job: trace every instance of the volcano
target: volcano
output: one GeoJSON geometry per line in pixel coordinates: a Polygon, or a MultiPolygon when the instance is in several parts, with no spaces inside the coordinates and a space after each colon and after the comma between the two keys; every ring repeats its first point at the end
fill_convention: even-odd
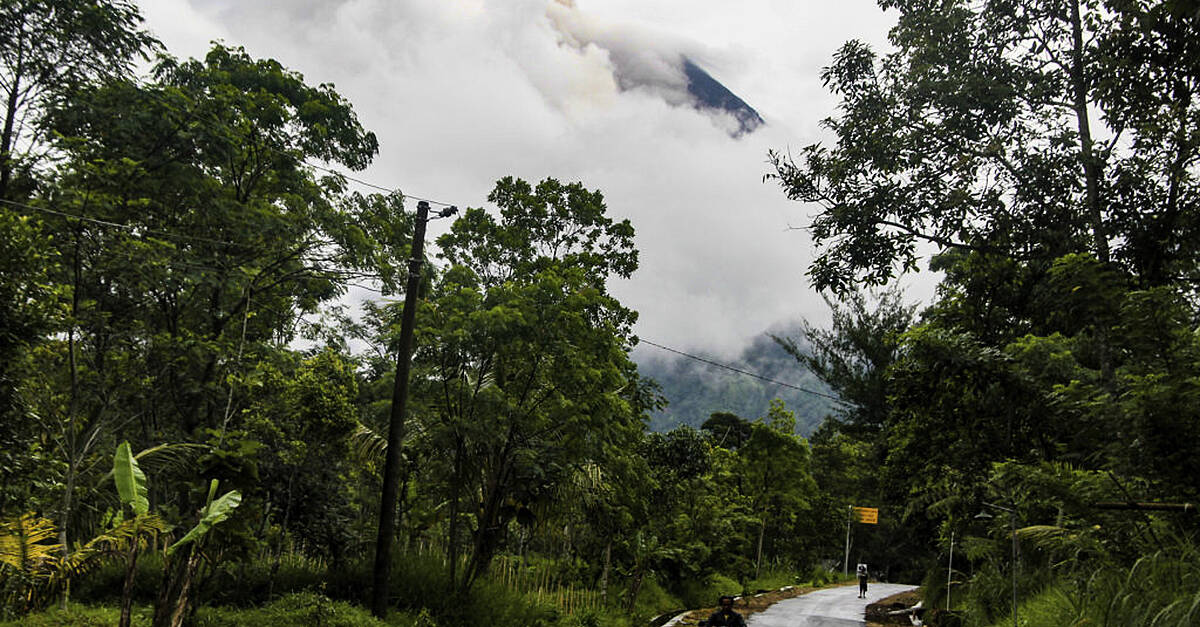
{"type": "Polygon", "coordinates": [[[703,111],[729,114],[737,123],[737,128],[731,129],[730,134],[736,137],[752,132],[765,123],[761,116],[753,108],[688,58],[683,57],[683,71],[687,80],[687,90],[693,100],[692,104],[697,109],[703,111]]]}

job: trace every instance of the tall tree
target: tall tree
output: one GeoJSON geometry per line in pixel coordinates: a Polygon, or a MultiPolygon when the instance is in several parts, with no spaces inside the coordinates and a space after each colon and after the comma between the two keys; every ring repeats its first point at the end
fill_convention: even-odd
{"type": "Polygon", "coordinates": [[[52,233],[65,315],[63,332],[43,343],[43,368],[37,370],[39,413],[53,429],[63,459],[59,521],[64,534],[78,523],[76,486],[80,471],[121,432],[139,446],[158,441],[207,441],[220,448],[248,402],[253,360],[285,349],[306,316],[342,293],[353,276],[377,275],[379,256],[366,253],[396,234],[377,225],[399,215],[399,198],[364,206],[343,200],[343,184],[337,177],[317,177],[305,159],[331,160],[353,168],[363,167],[378,150],[375,137],[360,126],[351,107],[328,85],[314,87],[273,60],[254,60],[243,51],[217,45],[203,61],[160,58],[151,83],[116,80],[78,87],[45,116],[62,157],[54,181],[31,204],[53,212],[42,223],[52,233]]]}
{"type": "Polygon", "coordinates": [[[811,230],[822,251],[809,270],[815,286],[846,292],[857,281],[882,285],[900,271],[915,269],[922,242],[936,248],[1048,261],[1069,252],[1089,252],[1102,262],[1116,261],[1150,282],[1191,274],[1200,252],[1193,237],[1198,191],[1194,168],[1200,155],[1196,121],[1200,110],[1193,97],[1200,77],[1190,60],[1200,28],[1200,18],[1162,3],[1085,0],[998,0],[931,3],[920,0],[882,0],[879,6],[899,12],[889,38],[896,50],[881,58],[859,41],[846,43],[821,78],[842,99],[840,115],[824,122],[837,138],[833,146],[807,146],[796,159],[773,152],[774,175],[790,198],[820,206],[811,230]]]}
{"type": "MultiPolygon", "coordinates": [[[[59,261],[49,253],[50,239],[21,208],[42,182],[34,172],[40,156],[48,147],[44,133],[46,113],[76,90],[103,80],[128,75],[133,62],[157,50],[158,42],[140,29],[141,17],[133,3],[122,1],[87,2],[78,0],[12,0],[0,4],[0,106],[3,110],[0,127],[0,251],[0,369],[0,446],[7,451],[36,450],[30,447],[31,423],[17,401],[17,371],[23,352],[47,332],[54,298],[49,276],[59,261]]],[[[6,489],[0,497],[0,511],[21,481],[11,481],[8,474],[28,465],[28,460],[11,459],[2,464],[6,489]]]]}
{"type": "Polygon", "coordinates": [[[304,159],[332,160],[356,169],[365,166],[377,149],[375,137],[360,127],[352,109],[328,84],[313,88],[274,61],[251,59],[243,50],[216,46],[203,61],[163,58],[155,69],[156,83],[115,82],[80,92],[50,117],[68,159],[58,187],[46,200],[62,212],[79,215],[57,221],[65,284],[71,286],[74,323],[91,354],[89,366],[97,373],[105,372],[104,354],[115,349],[136,348],[144,375],[160,383],[149,400],[125,405],[128,412],[139,412],[147,434],[170,428],[187,437],[198,427],[221,428],[231,416],[226,375],[240,367],[235,356],[291,340],[303,316],[339,294],[360,269],[370,274],[374,260],[359,251],[377,230],[369,222],[379,209],[396,218],[400,203],[366,206],[340,205],[341,184],[336,178],[316,178],[304,159]]]}
{"type": "Polygon", "coordinates": [[[0,132],[0,201],[26,198],[35,182],[29,178],[20,179],[19,174],[31,172],[39,150],[45,149],[43,120],[48,110],[61,103],[75,90],[95,82],[128,76],[134,61],[146,58],[159,47],[158,41],[140,28],[142,18],[135,4],[126,0],[9,0],[0,5],[0,85],[0,97],[3,101],[3,126],[0,132]]]}
{"type": "Polygon", "coordinates": [[[842,307],[825,297],[833,315],[830,329],[820,329],[805,321],[801,338],[772,336],[788,353],[838,395],[840,402],[834,417],[837,427],[862,438],[877,435],[886,423],[888,408],[888,369],[899,355],[901,335],[912,323],[915,306],[904,304],[902,291],[892,289],[878,294],[871,301],[863,292],[854,292],[845,296],[842,307]]]}
{"type": "Polygon", "coordinates": [[[752,424],[750,437],[738,451],[739,469],[750,511],[757,520],[757,539],[755,547],[754,572],[755,579],[760,575],[768,526],[780,528],[796,517],[799,511],[811,507],[810,499],[816,494],[816,485],[811,473],[808,443],[794,433],[795,417],[779,400],[772,403],[767,416],[752,424]]]}
{"type": "Polygon", "coordinates": [[[627,277],[638,267],[631,225],[608,218],[601,193],[548,179],[535,186],[509,177],[499,181],[488,199],[500,208],[497,216],[481,209],[468,209],[438,241],[441,256],[450,264],[433,287],[426,310],[418,314],[417,364],[429,368],[436,418],[428,425],[453,461],[451,488],[451,549],[457,545],[458,507],[469,506],[472,520],[470,560],[457,585],[467,589],[486,570],[514,512],[505,502],[529,503],[549,495],[551,486],[585,462],[599,460],[610,447],[624,447],[641,430],[641,418],[629,401],[636,370],[627,355],[635,313],[621,305],[608,291],[608,280],[627,277]]]}
{"type": "Polygon", "coordinates": [[[32,479],[38,472],[34,467],[35,459],[46,452],[36,445],[38,431],[18,393],[27,352],[37,340],[52,329],[57,318],[55,307],[56,293],[51,277],[54,258],[49,252],[50,243],[33,220],[21,217],[0,208],[0,486],[0,515],[9,514],[11,506],[29,503],[32,479]]]}

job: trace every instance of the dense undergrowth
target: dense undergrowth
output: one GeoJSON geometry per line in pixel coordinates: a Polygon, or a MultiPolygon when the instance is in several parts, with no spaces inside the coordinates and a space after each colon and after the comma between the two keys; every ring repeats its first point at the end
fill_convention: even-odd
{"type": "MultiPolygon", "coordinates": [[[[1101,570],[1088,576],[1077,575],[1056,580],[1018,606],[1018,617],[1022,625],[1085,625],[1097,627],[1120,627],[1136,625],[1146,627],[1186,627],[1200,624],[1200,561],[1194,547],[1184,546],[1156,552],[1138,559],[1130,568],[1101,570]]],[[[997,627],[1011,624],[1011,614],[993,621],[997,627]]]]}
{"type": "MultiPolygon", "coordinates": [[[[1030,627],[1080,625],[1091,627],[1190,627],[1200,623],[1200,554],[1193,543],[1184,538],[1136,559],[1130,564],[1119,564],[1108,555],[1083,562],[1076,559],[1066,560],[1047,566],[1030,567],[1020,571],[1017,578],[1017,625],[1030,627]]],[[[957,583],[951,596],[952,618],[929,624],[998,627],[1012,626],[1012,572],[998,562],[984,562],[969,578],[957,583]]],[[[945,567],[931,571],[922,587],[927,607],[942,608],[946,606],[945,567]]]]}
{"type": "MultiPolygon", "coordinates": [[[[243,562],[205,574],[198,584],[202,606],[194,612],[191,624],[196,627],[322,625],[333,627],[392,625],[403,627],[468,627],[486,620],[488,624],[557,627],[630,627],[667,612],[714,605],[718,596],[758,592],[796,584],[819,586],[838,581],[839,575],[818,567],[800,574],[786,570],[769,571],[744,584],[720,573],[668,587],[651,577],[644,582],[632,610],[627,606],[623,587],[613,585],[606,605],[565,611],[553,599],[513,589],[492,578],[483,579],[464,596],[446,592],[447,572],[440,557],[410,555],[397,559],[393,567],[394,595],[392,603],[395,610],[385,622],[373,618],[367,608],[370,574],[369,562],[354,562],[338,568],[298,556],[243,562]]],[[[2,625],[45,627],[61,625],[114,625],[118,616],[122,565],[115,562],[104,565],[80,580],[65,611],[55,607],[2,625]]],[[[162,566],[158,556],[149,555],[139,563],[134,583],[133,625],[149,625],[162,566]]]]}

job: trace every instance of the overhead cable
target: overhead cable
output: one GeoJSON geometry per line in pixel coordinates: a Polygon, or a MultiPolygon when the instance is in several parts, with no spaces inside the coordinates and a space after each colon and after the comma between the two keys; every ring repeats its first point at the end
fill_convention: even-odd
{"type": "Polygon", "coordinates": [[[751,372],[672,348],[639,337],[640,342],[713,366],[758,379],[777,385],[837,401],[842,401],[839,397],[799,386],[783,382],[751,372]]]}

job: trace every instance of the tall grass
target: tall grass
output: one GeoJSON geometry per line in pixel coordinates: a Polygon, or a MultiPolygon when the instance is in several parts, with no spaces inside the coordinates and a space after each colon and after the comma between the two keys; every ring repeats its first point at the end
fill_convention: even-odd
{"type": "Polygon", "coordinates": [[[1088,624],[1102,627],[1136,625],[1148,627],[1189,626],[1200,624],[1200,558],[1194,546],[1189,544],[1172,551],[1159,551],[1138,559],[1128,570],[1106,570],[1095,574],[1065,598],[1080,620],[1086,619],[1088,624]]]}
{"type": "MultiPolygon", "coordinates": [[[[1018,623],[1023,626],[1154,627],[1192,627],[1200,624],[1200,555],[1191,544],[1182,543],[1169,550],[1161,550],[1143,557],[1127,567],[1107,563],[1091,573],[1063,573],[1061,578],[1045,585],[1036,593],[1022,599],[1018,609],[1018,623]]],[[[978,604],[982,598],[1003,598],[1003,578],[990,573],[976,573],[972,583],[972,594],[963,602],[968,624],[1006,627],[1012,624],[1010,609],[996,602],[986,608],[978,604]]]]}
{"type": "Polygon", "coordinates": [[[600,591],[576,585],[571,574],[566,570],[548,562],[540,562],[535,565],[526,565],[521,558],[514,556],[501,556],[495,559],[489,573],[489,581],[519,593],[538,602],[552,605],[565,614],[596,612],[603,610],[607,602],[613,601],[600,591]]]}

